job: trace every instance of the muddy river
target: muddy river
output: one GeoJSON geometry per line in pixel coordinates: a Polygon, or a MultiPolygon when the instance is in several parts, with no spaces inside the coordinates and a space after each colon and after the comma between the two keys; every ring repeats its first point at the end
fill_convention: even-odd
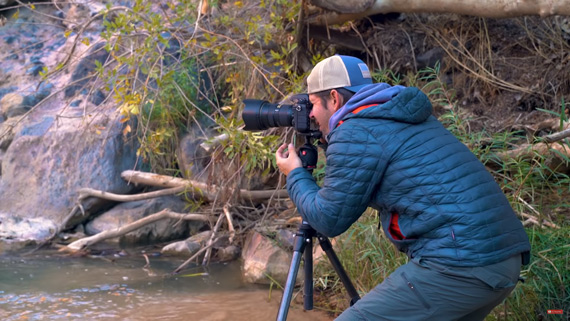
{"type": "MultiPolygon", "coordinates": [[[[6,321],[25,320],[183,320],[201,320],[210,321],[233,320],[240,321],[275,320],[282,291],[276,290],[270,291],[269,286],[256,286],[242,283],[240,276],[240,263],[216,264],[205,267],[199,266],[189,267],[177,275],[169,274],[184,261],[149,255],[150,267],[142,255],[99,257],[70,257],[51,252],[26,256],[0,256],[0,320],[6,321]]],[[[294,304],[289,311],[288,320],[328,321],[333,319],[321,310],[303,311],[302,304],[294,304]]]]}

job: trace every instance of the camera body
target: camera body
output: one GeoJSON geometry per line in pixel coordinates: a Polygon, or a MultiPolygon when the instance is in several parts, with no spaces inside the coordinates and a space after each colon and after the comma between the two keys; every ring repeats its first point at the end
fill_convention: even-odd
{"type": "Polygon", "coordinates": [[[243,101],[245,105],[242,115],[245,125],[244,130],[249,131],[265,130],[274,127],[292,127],[301,134],[315,138],[319,138],[321,134],[319,130],[315,128],[314,124],[311,120],[310,115],[313,106],[310,102],[307,94],[296,94],[281,103],[272,103],[263,100],[247,99],[243,101]]]}

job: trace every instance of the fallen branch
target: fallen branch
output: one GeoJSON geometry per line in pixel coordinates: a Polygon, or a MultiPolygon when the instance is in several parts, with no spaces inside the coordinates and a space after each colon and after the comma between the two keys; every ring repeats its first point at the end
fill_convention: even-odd
{"type": "MultiPolygon", "coordinates": [[[[127,181],[137,184],[169,188],[183,186],[196,191],[202,195],[208,201],[213,201],[216,195],[221,192],[221,188],[214,185],[210,185],[200,182],[169,176],[130,170],[126,170],[121,173],[121,177],[127,181]]],[[[252,191],[243,189],[240,189],[240,197],[245,200],[257,201],[268,199],[272,197],[285,198],[289,198],[286,189],[274,190],[256,190],[252,191]]]]}
{"type": "Polygon", "coordinates": [[[163,196],[175,194],[185,191],[186,186],[180,186],[157,191],[132,195],[121,195],[93,189],[89,188],[81,188],[79,191],[78,201],[80,202],[89,197],[95,197],[108,200],[120,202],[138,201],[163,196]]]}
{"type": "Polygon", "coordinates": [[[230,244],[232,243],[235,236],[235,231],[232,218],[231,217],[231,213],[230,213],[227,205],[223,207],[223,211],[228,222],[228,228],[230,232],[229,242],[230,244]]]}
{"type": "Polygon", "coordinates": [[[355,0],[351,1],[341,0],[311,0],[314,6],[345,13],[328,12],[308,19],[310,23],[316,23],[322,25],[327,25],[341,24],[347,21],[361,19],[375,14],[396,12],[403,13],[452,13],[479,17],[502,18],[536,15],[543,17],[554,15],[570,15],[570,8],[566,0],[554,0],[512,1],[496,0],[480,1],[476,0],[468,1],[442,0],[427,1],[423,0],[355,0]]]}
{"type": "Polygon", "coordinates": [[[202,262],[202,265],[207,265],[208,262],[211,254],[211,248],[215,243],[214,238],[215,238],[220,226],[221,226],[221,222],[223,221],[223,217],[221,214],[218,218],[218,220],[215,225],[207,245],[206,247],[207,249],[206,253],[202,262]]]}
{"type": "Polygon", "coordinates": [[[166,218],[181,220],[195,220],[210,222],[210,216],[201,214],[186,214],[171,212],[168,208],[161,211],[115,229],[101,232],[95,235],[80,239],[69,244],[62,250],[78,251],[82,249],[107,239],[118,237],[138,229],[144,226],[166,218]]]}
{"type": "MultiPolygon", "coordinates": [[[[566,160],[570,158],[570,148],[568,145],[557,142],[551,143],[523,144],[516,148],[511,150],[495,153],[497,159],[492,162],[488,162],[486,165],[492,168],[500,167],[500,163],[508,162],[514,159],[520,160],[525,159],[531,159],[541,154],[546,160],[545,164],[554,171],[561,172],[566,172],[569,168],[566,160]]],[[[561,136],[557,136],[556,139],[560,137],[561,136]]]]}
{"type": "Polygon", "coordinates": [[[551,222],[544,220],[541,224],[537,218],[531,215],[524,213],[519,213],[519,215],[526,219],[523,222],[523,226],[528,226],[529,224],[533,224],[538,226],[541,227],[548,226],[546,227],[554,228],[558,229],[559,227],[555,224],[551,222]]]}
{"type": "Polygon", "coordinates": [[[559,141],[565,138],[570,137],[570,129],[566,129],[566,130],[549,135],[544,138],[544,140],[546,143],[550,143],[554,142],[559,141]]]}

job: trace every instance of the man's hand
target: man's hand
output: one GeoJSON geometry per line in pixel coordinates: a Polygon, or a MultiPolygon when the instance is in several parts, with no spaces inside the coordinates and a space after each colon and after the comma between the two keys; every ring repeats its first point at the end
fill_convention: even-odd
{"type": "Polygon", "coordinates": [[[302,166],[301,160],[296,152],[295,148],[293,144],[282,144],[278,149],[276,153],[276,163],[279,169],[283,174],[288,175],[290,171],[294,169],[302,166]]]}

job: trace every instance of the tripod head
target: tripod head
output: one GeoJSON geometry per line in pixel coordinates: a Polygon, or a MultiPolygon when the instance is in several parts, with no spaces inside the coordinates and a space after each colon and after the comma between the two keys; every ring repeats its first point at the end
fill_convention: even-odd
{"type": "Polygon", "coordinates": [[[298,154],[302,162],[302,166],[310,172],[312,172],[316,167],[318,159],[318,152],[317,147],[312,143],[315,138],[320,138],[320,135],[317,137],[314,135],[305,135],[305,144],[299,148],[298,154]]]}

